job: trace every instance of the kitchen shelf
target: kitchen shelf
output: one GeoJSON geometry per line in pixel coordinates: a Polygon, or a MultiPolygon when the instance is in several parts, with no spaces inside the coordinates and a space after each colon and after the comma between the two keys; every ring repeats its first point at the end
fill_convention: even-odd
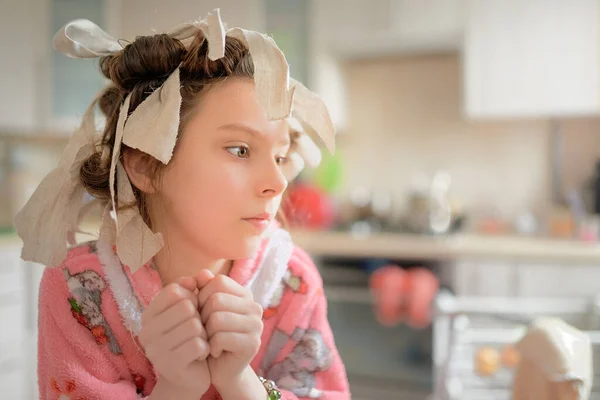
{"type": "Polygon", "coordinates": [[[314,256],[329,257],[342,257],[408,259],[451,261],[457,259],[493,259],[498,260],[542,262],[551,261],[555,263],[565,262],[571,264],[591,264],[600,265],[600,243],[589,243],[571,240],[559,240],[555,239],[512,236],[486,236],[474,234],[456,234],[445,236],[435,236],[387,233],[379,233],[364,237],[354,236],[348,232],[291,230],[291,234],[295,243],[314,256]]]}

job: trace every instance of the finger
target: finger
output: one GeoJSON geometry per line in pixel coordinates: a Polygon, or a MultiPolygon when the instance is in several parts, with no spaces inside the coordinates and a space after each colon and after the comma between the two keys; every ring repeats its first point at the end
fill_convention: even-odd
{"type": "Polygon", "coordinates": [[[176,327],[164,335],[164,342],[168,345],[168,350],[172,350],[183,344],[188,340],[194,337],[199,337],[206,341],[207,339],[207,334],[202,324],[198,318],[191,318],[176,327]]]}
{"type": "Polygon", "coordinates": [[[242,355],[254,352],[260,347],[260,338],[246,333],[232,332],[219,332],[210,339],[209,340],[210,355],[215,358],[219,357],[225,350],[236,355],[242,355]]]}
{"type": "Polygon", "coordinates": [[[201,310],[201,320],[205,325],[209,316],[215,312],[226,311],[239,314],[254,315],[262,317],[263,309],[258,303],[236,296],[226,293],[219,292],[214,294],[208,298],[201,310]]]}
{"type": "Polygon", "coordinates": [[[142,344],[150,342],[174,329],[182,323],[190,319],[199,318],[199,313],[192,301],[188,299],[181,300],[159,315],[154,317],[152,320],[147,320],[140,335],[140,341],[142,344]]]}
{"type": "Polygon", "coordinates": [[[190,298],[194,303],[196,308],[198,307],[197,294],[198,296],[199,290],[197,286],[197,282],[195,278],[190,276],[185,276],[187,277],[182,277],[177,280],[177,283],[184,288],[190,292],[190,298]]]}
{"type": "Polygon", "coordinates": [[[185,276],[180,278],[175,282],[178,284],[191,292],[193,292],[197,287],[195,278],[190,276],[185,276]]]}
{"type": "Polygon", "coordinates": [[[214,278],[205,286],[201,289],[198,296],[199,302],[199,307],[203,307],[209,297],[215,293],[220,292],[231,294],[243,298],[252,299],[252,295],[250,291],[239,284],[230,278],[224,275],[219,275],[214,278]]]}
{"type": "Polygon", "coordinates": [[[256,317],[228,312],[215,312],[209,316],[205,328],[209,339],[219,332],[234,332],[247,333],[258,332],[262,333],[263,325],[262,320],[256,317]]]}
{"type": "Polygon", "coordinates": [[[177,282],[185,289],[189,292],[189,297],[192,301],[196,309],[199,307],[198,300],[199,289],[197,288],[196,279],[190,276],[186,276],[188,277],[183,277],[179,278],[177,282]]]}
{"type": "Polygon", "coordinates": [[[200,290],[206,286],[215,276],[213,272],[207,269],[204,269],[197,274],[195,278],[196,280],[195,285],[196,283],[196,287],[200,290]]]}
{"type": "Polygon", "coordinates": [[[142,322],[144,322],[144,318],[151,319],[160,314],[175,304],[184,299],[192,297],[192,293],[177,283],[171,283],[161,290],[157,296],[153,299],[142,317],[142,322]]]}
{"type": "Polygon", "coordinates": [[[195,337],[188,340],[178,347],[172,350],[169,355],[173,360],[177,360],[178,364],[187,367],[192,361],[204,359],[209,355],[209,344],[204,340],[198,337],[195,337]]]}

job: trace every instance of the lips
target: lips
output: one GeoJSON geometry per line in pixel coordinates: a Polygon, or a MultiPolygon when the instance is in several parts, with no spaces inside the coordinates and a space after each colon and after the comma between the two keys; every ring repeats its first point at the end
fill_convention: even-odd
{"type": "Polygon", "coordinates": [[[266,220],[271,220],[271,214],[266,212],[264,212],[248,218],[244,218],[247,219],[266,220]]]}
{"type": "Polygon", "coordinates": [[[268,227],[272,219],[271,214],[267,213],[261,213],[254,216],[247,218],[242,219],[247,222],[251,225],[260,233],[264,232],[268,227]]]}

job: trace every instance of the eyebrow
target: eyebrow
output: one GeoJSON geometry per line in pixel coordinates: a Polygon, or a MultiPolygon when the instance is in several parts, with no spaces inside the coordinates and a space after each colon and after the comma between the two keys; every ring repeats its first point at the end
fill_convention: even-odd
{"type": "MultiPolygon", "coordinates": [[[[244,132],[252,136],[259,137],[259,138],[264,137],[264,134],[260,131],[250,126],[243,124],[235,123],[227,124],[219,127],[218,130],[232,130],[244,132]]],[[[291,140],[288,134],[281,142],[287,146],[291,144],[291,140]]]]}

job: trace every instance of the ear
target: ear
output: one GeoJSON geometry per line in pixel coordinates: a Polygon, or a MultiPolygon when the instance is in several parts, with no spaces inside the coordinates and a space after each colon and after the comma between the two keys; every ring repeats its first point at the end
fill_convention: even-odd
{"type": "Polygon", "coordinates": [[[153,184],[154,175],[153,174],[156,169],[154,167],[154,163],[157,162],[153,157],[136,149],[128,149],[123,152],[123,165],[132,184],[144,193],[154,193],[156,189],[153,184]]]}

